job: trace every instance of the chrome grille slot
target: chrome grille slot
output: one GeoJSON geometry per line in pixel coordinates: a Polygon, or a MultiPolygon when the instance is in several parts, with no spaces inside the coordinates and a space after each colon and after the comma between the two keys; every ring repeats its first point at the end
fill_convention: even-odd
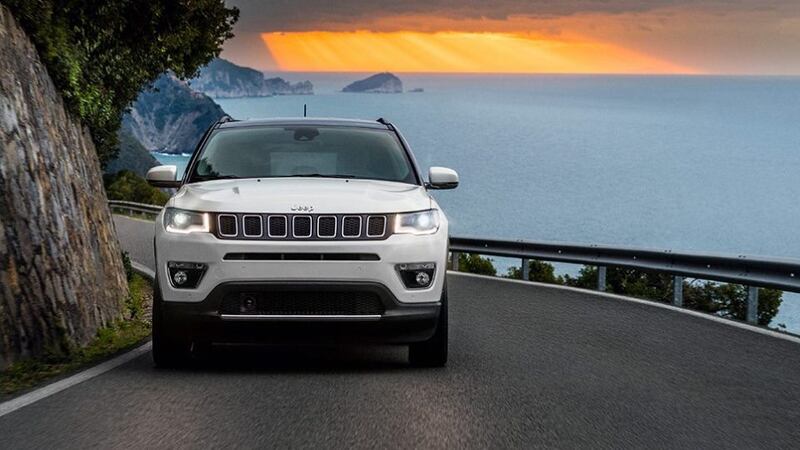
{"type": "Polygon", "coordinates": [[[245,237],[261,237],[263,233],[263,218],[259,215],[243,215],[243,231],[245,237]]]}
{"type": "Polygon", "coordinates": [[[269,216],[268,221],[268,236],[271,238],[283,238],[288,236],[287,228],[287,220],[286,216],[269,216]]]}
{"type": "Polygon", "coordinates": [[[293,224],[293,236],[296,238],[307,238],[312,236],[312,220],[310,216],[294,216],[292,220],[293,224]]]}
{"type": "Polygon", "coordinates": [[[220,235],[226,237],[234,237],[238,235],[238,220],[235,215],[227,214],[221,214],[217,216],[218,226],[218,230],[220,235]]]}
{"type": "Polygon", "coordinates": [[[230,213],[221,211],[212,217],[214,235],[219,239],[231,240],[264,241],[286,240],[327,241],[344,240],[348,241],[363,240],[385,240],[393,234],[393,214],[301,214],[271,214],[267,212],[230,213]]]}
{"type": "Polygon", "coordinates": [[[367,231],[367,237],[379,237],[384,235],[386,227],[386,216],[371,216],[368,218],[367,231]]]}
{"type": "Polygon", "coordinates": [[[336,235],[336,216],[319,216],[317,219],[317,236],[321,238],[334,238],[336,235]]]}
{"type": "Polygon", "coordinates": [[[361,224],[362,218],[359,216],[344,216],[342,223],[342,237],[359,237],[361,233],[361,224]]]}

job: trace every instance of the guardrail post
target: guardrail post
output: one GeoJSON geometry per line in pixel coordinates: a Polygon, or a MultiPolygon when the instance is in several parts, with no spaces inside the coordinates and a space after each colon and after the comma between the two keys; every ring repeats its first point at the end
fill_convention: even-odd
{"type": "Polygon", "coordinates": [[[759,289],[757,287],[749,286],[748,289],[747,314],[746,318],[747,322],[753,324],[757,324],[758,318],[759,289]]]}
{"type": "Polygon", "coordinates": [[[600,291],[606,291],[606,276],[607,268],[604,266],[597,266],[598,270],[597,289],[600,291]]]}
{"type": "Polygon", "coordinates": [[[530,271],[529,262],[530,260],[526,258],[522,258],[521,276],[522,280],[529,280],[530,271]]]}
{"type": "Polygon", "coordinates": [[[673,276],[673,305],[679,307],[683,307],[683,284],[684,278],[681,276],[673,276]]]}
{"type": "Polygon", "coordinates": [[[459,253],[457,252],[451,252],[451,270],[456,271],[460,270],[459,269],[459,253]]]}

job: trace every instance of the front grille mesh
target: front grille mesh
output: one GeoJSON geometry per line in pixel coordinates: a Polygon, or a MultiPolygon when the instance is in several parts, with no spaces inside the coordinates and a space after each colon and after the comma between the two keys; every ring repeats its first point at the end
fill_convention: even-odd
{"type": "Polygon", "coordinates": [[[386,223],[386,218],[382,216],[371,216],[368,220],[367,232],[369,236],[379,236],[383,235],[386,223]]]}
{"type": "Polygon", "coordinates": [[[219,213],[216,217],[217,226],[215,232],[216,236],[221,239],[274,240],[380,240],[388,238],[392,233],[394,215],[378,214],[350,215],[318,214],[286,214],[219,213]]]}
{"type": "Polygon", "coordinates": [[[322,216],[324,217],[319,217],[318,222],[317,237],[336,237],[336,217],[330,216],[322,216]]]}
{"type": "Polygon", "coordinates": [[[228,315],[376,315],[383,315],[385,308],[378,295],[372,292],[358,291],[270,291],[268,292],[241,292],[231,293],[225,296],[220,308],[220,313],[228,315]]]}
{"type": "Polygon", "coordinates": [[[294,237],[310,237],[312,233],[311,234],[312,221],[310,217],[306,216],[296,216],[293,220],[293,233],[294,237]]]}
{"type": "Polygon", "coordinates": [[[269,235],[272,237],[285,237],[287,234],[287,218],[284,216],[269,216],[269,235]]]}
{"type": "Polygon", "coordinates": [[[237,236],[237,217],[234,215],[220,215],[218,218],[219,229],[219,233],[224,236],[237,236]]]}
{"type": "Polygon", "coordinates": [[[260,237],[262,233],[262,220],[260,216],[245,216],[243,220],[244,224],[244,234],[249,237],[260,237]]]}
{"type": "Polygon", "coordinates": [[[343,218],[342,232],[343,237],[356,237],[360,235],[361,218],[356,216],[347,216],[343,218]]]}

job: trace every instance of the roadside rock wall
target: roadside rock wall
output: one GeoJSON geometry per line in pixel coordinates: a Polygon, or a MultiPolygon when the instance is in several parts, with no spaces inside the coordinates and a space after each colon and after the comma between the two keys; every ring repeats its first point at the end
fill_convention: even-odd
{"type": "Polygon", "coordinates": [[[89,132],[67,112],[33,45],[6,7],[0,7],[0,370],[21,357],[63,352],[73,346],[86,344],[95,336],[98,329],[121,317],[127,287],[118,244],[102,181],[101,171],[89,132]]]}

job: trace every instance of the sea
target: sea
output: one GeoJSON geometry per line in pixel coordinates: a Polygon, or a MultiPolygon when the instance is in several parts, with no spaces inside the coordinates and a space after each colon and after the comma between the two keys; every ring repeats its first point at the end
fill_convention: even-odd
{"type": "MultiPolygon", "coordinates": [[[[276,73],[289,81],[312,80],[316,95],[225,99],[216,100],[226,112],[236,119],[301,116],[305,105],[310,117],[385,118],[398,126],[411,145],[421,167],[444,166],[458,170],[461,182],[457,190],[434,192],[450,221],[452,235],[621,245],[676,250],[800,258],[800,77],[641,76],[401,74],[405,89],[423,91],[398,94],[341,93],[343,86],[368,74],[276,73]]],[[[771,325],[800,333],[800,294],[785,294],[783,305],[771,325]]],[[[185,167],[189,155],[154,155],[162,162],[185,167]]],[[[519,261],[495,258],[501,273],[519,261]]],[[[558,264],[559,272],[576,273],[577,266],[558,264]]]]}

